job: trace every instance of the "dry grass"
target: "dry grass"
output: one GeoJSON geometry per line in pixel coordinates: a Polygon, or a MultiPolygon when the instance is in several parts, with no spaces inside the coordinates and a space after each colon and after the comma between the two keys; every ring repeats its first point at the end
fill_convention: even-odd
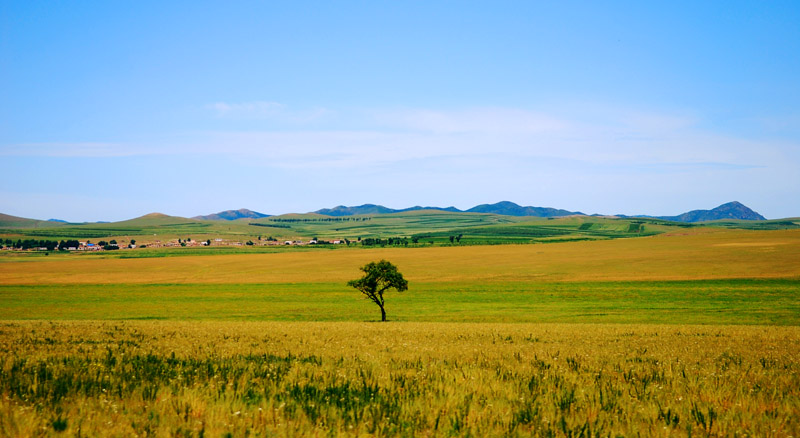
{"type": "Polygon", "coordinates": [[[0,436],[57,436],[61,434],[76,436],[539,436],[797,436],[800,431],[800,328],[607,325],[298,323],[68,322],[7,322],[0,325],[0,395],[0,436]]]}
{"type": "Polygon", "coordinates": [[[411,249],[358,249],[312,252],[288,252],[269,254],[249,254],[132,259],[101,259],[90,256],[77,256],[52,260],[42,257],[31,260],[0,263],[0,284],[102,284],[275,283],[345,282],[358,275],[358,267],[370,261],[386,258],[396,264],[411,282],[573,281],[682,280],[733,278],[787,278],[800,276],[800,230],[764,231],[694,229],[682,234],[668,234],[645,238],[551,244],[417,248],[411,249]]]}
{"type": "MultiPolygon", "coordinates": [[[[800,327],[660,325],[375,323],[343,322],[5,322],[0,324],[0,436],[419,436],[799,436],[800,428],[800,327]]],[[[795,280],[769,280],[743,288],[740,280],[688,287],[678,298],[668,284],[646,285],[664,280],[800,277],[800,231],[725,231],[693,228],[688,234],[606,241],[535,245],[402,249],[347,249],[330,251],[134,259],[104,259],[88,255],[0,262],[0,290],[9,307],[29,300],[65,311],[75,311],[71,298],[114,315],[137,306],[164,306],[152,297],[171,293],[184,312],[198,314],[190,305],[208,305],[215,314],[214,302],[200,300],[206,292],[240,315],[250,310],[262,284],[282,297],[330,288],[331,303],[344,296],[344,283],[358,275],[358,266],[384,257],[396,264],[410,281],[425,286],[430,293],[411,296],[420,307],[405,318],[438,318],[432,311],[448,294],[470,298],[451,309],[476,314],[488,311],[494,321],[519,311],[521,299],[537,310],[580,304],[586,293],[602,305],[604,293],[628,292],[617,298],[652,297],[639,303],[662,313],[676,306],[712,315],[736,309],[737,296],[752,290],[782,288],[775,305],[791,313],[796,307],[795,280]],[[558,305],[531,298],[543,287],[558,305]],[[708,296],[707,308],[699,308],[693,294],[699,290],[708,296]],[[633,279],[644,283],[613,284],[633,279]]],[[[615,300],[609,304],[615,312],[640,312],[615,300]]],[[[291,314],[291,301],[278,313],[291,314]]]]}

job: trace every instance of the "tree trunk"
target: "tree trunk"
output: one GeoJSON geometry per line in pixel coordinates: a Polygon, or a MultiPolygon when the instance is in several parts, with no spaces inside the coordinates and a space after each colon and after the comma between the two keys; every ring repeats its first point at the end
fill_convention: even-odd
{"type": "Polygon", "coordinates": [[[385,310],[383,306],[380,306],[382,316],[382,320],[380,321],[385,322],[386,320],[386,314],[385,310]]]}

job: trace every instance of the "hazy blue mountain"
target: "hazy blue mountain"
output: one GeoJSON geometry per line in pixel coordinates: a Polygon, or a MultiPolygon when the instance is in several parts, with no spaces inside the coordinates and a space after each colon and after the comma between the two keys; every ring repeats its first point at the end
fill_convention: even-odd
{"type": "MultiPolygon", "coordinates": [[[[766,220],[763,216],[747,207],[739,202],[733,201],[719,206],[710,210],[695,210],[674,216],[635,215],[637,216],[615,215],[621,217],[646,217],[679,222],[697,222],[719,220],[766,220]]],[[[475,213],[488,213],[512,216],[558,217],[572,215],[583,215],[584,213],[552,208],[523,206],[507,201],[503,201],[493,204],[482,204],[464,211],[475,213]]],[[[343,216],[396,213],[423,210],[436,210],[459,213],[463,211],[451,206],[445,208],[416,206],[403,209],[394,209],[374,204],[365,204],[358,206],[340,206],[318,210],[314,213],[332,216],[343,216]]],[[[0,213],[0,227],[13,228],[53,227],[78,224],[56,219],[46,221],[16,217],[0,213]]],[[[196,216],[192,219],[215,220],[233,220],[245,218],[257,219],[271,216],[247,209],[225,211],[202,216],[196,216]]],[[[92,223],[109,223],[104,221],[92,223]]],[[[85,224],[90,222],[81,222],[85,224]]]]}
{"type": "Polygon", "coordinates": [[[555,217],[573,215],[583,215],[584,213],[552,208],[525,206],[521,206],[515,203],[507,201],[502,201],[494,204],[482,204],[467,210],[467,212],[487,213],[514,216],[555,217]]]}
{"type": "Polygon", "coordinates": [[[265,214],[242,208],[238,210],[230,210],[203,216],[196,216],[191,219],[214,220],[233,220],[245,218],[258,219],[258,218],[269,217],[270,215],[265,214]]]}
{"type": "MultiPolygon", "coordinates": [[[[522,207],[512,202],[504,201],[494,204],[485,204],[474,207],[465,211],[469,212],[488,213],[516,216],[529,216],[548,217],[563,216],[583,213],[550,208],[534,207],[522,207]]],[[[427,206],[428,207],[417,206],[401,209],[392,209],[381,205],[371,204],[365,204],[363,205],[350,207],[341,205],[333,208],[327,208],[315,211],[315,213],[332,216],[341,216],[395,213],[422,210],[435,210],[451,212],[464,212],[452,206],[444,208],[427,206]]]]}
{"type": "Polygon", "coordinates": [[[325,208],[315,211],[314,213],[331,216],[345,216],[371,214],[385,214],[398,212],[396,210],[379,205],[371,204],[364,204],[359,206],[347,206],[341,205],[331,208],[325,208]]]}
{"type": "Polygon", "coordinates": [[[349,216],[354,215],[377,214],[399,213],[402,212],[422,210],[436,210],[454,212],[460,212],[462,211],[452,206],[447,208],[435,207],[426,207],[418,206],[402,209],[393,209],[381,205],[371,204],[365,204],[363,205],[350,207],[342,205],[332,208],[326,208],[313,212],[319,214],[331,216],[349,216]]]}
{"type": "Polygon", "coordinates": [[[749,220],[766,220],[766,218],[737,201],[733,201],[719,206],[710,210],[694,210],[675,216],[661,216],[660,219],[683,222],[696,222],[717,220],[726,219],[749,220]]]}
{"type": "Polygon", "coordinates": [[[435,210],[451,212],[462,212],[462,211],[452,206],[444,208],[439,207],[425,206],[426,207],[420,206],[415,206],[409,208],[398,210],[398,212],[414,211],[423,210],[435,210]]]}

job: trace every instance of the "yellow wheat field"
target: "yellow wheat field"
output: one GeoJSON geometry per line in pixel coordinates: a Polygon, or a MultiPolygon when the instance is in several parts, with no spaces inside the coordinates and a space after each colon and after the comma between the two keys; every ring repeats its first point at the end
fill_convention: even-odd
{"type": "Polygon", "coordinates": [[[800,276],[800,230],[762,231],[698,229],[679,234],[668,234],[650,237],[601,241],[547,244],[449,247],[398,249],[351,249],[272,253],[125,259],[105,259],[87,255],[0,263],[0,284],[11,284],[212,283],[257,283],[346,282],[358,274],[357,268],[370,261],[386,258],[398,265],[408,280],[425,282],[522,281],[684,280],[726,278],[783,278],[800,276]]]}
{"type": "Polygon", "coordinates": [[[631,325],[356,323],[7,322],[0,324],[0,395],[0,436],[15,436],[394,436],[799,436],[800,424],[800,330],[796,328],[631,325]]]}

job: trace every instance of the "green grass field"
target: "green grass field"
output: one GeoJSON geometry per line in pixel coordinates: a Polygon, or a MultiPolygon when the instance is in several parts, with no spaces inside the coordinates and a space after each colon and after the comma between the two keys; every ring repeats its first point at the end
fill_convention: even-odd
{"type": "Polygon", "coordinates": [[[32,255],[8,254],[0,265],[0,319],[169,319],[192,320],[215,319],[231,320],[364,321],[375,319],[375,309],[345,284],[360,275],[358,268],[369,261],[387,259],[398,265],[411,284],[408,292],[387,296],[389,317],[396,321],[470,321],[743,324],[796,325],[800,316],[800,232],[793,230],[767,231],[699,230],[678,234],[665,234],[652,237],[549,244],[410,248],[259,248],[254,251],[216,248],[132,251],[128,254],[158,253],[164,257],[128,258],[122,253],[32,255]]]}
{"type": "MultiPolygon", "coordinates": [[[[698,324],[773,325],[800,325],[800,280],[778,279],[745,280],[589,282],[570,283],[534,282],[412,283],[410,292],[387,294],[387,310],[391,321],[468,322],[536,322],[698,324]]],[[[24,285],[0,287],[0,319],[89,320],[144,319],[185,320],[372,321],[380,318],[378,308],[341,283],[317,283],[249,284],[152,284],[24,285]]]]}
{"type": "MultiPolygon", "coordinates": [[[[428,222],[414,230],[436,240],[436,245],[376,248],[350,247],[252,247],[167,248],[83,254],[5,251],[0,260],[0,437],[56,436],[225,437],[274,436],[505,436],[590,437],[599,436],[800,436],[800,231],[791,228],[762,230],[574,218],[465,226],[464,245],[448,245],[451,231],[428,222]],[[383,258],[396,263],[409,281],[408,292],[387,294],[388,323],[379,323],[379,309],[345,284],[360,275],[358,266],[383,258]],[[478,245],[481,231],[493,244],[537,240],[534,244],[478,245]]],[[[380,233],[393,231],[387,223],[380,233]]]]}

